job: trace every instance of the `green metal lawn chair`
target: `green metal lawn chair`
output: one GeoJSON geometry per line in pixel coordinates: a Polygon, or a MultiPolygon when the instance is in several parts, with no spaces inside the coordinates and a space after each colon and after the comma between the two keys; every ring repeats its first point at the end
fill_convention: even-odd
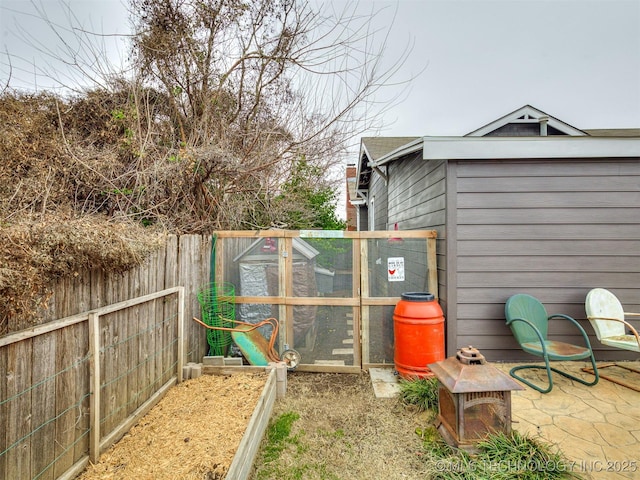
{"type": "Polygon", "coordinates": [[[599,379],[594,356],[587,334],[575,319],[563,314],[554,314],[549,316],[543,304],[534,297],[526,294],[517,294],[508,299],[505,306],[506,323],[510,328],[517,342],[524,351],[544,359],[545,366],[537,365],[523,365],[512,368],[510,372],[511,376],[542,393],[549,393],[553,387],[552,371],[583,384],[589,386],[595,385],[599,379]],[[584,340],[585,346],[579,346],[562,342],[548,340],[548,332],[549,320],[555,318],[564,319],[573,323],[581,333],[584,340]],[[550,366],[550,361],[565,361],[586,359],[590,358],[596,380],[589,382],[550,366]],[[548,377],[548,388],[543,388],[538,386],[516,374],[521,369],[545,369],[548,377]]]}

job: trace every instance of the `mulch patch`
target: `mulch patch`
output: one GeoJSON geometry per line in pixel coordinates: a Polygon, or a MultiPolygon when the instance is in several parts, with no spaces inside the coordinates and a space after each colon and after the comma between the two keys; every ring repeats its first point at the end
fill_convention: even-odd
{"type": "Polygon", "coordinates": [[[90,464],[79,480],[116,479],[158,480],[163,479],[179,480],[198,479],[216,480],[224,478],[266,383],[267,374],[236,374],[229,376],[204,376],[186,381],[170,389],[162,400],[146,415],[117,443],[102,454],[97,464],[90,464]]]}

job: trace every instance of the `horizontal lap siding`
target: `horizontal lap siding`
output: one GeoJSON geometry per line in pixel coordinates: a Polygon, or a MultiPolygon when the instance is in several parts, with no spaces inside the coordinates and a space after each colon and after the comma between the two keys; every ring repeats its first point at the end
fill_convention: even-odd
{"type": "MultiPolygon", "coordinates": [[[[457,346],[471,344],[481,349],[490,360],[529,360],[515,343],[504,319],[504,303],[511,294],[528,293],[540,299],[550,313],[565,313],[578,319],[588,333],[600,360],[634,358],[633,354],[604,348],[593,335],[584,310],[584,302],[587,292],[594,287],[608,288],[616,294],[628,311],[640,311],[640,161],[610,160],[602,161],[541,161],[459,162],[456,169],[457,287],[457,346]]],[[[554,320],[550,328],[551,339],[577,342],[581,339],[565,322],[554,320]]]]}
{"type": "Polygon", "coordinates": [[[446,264],[445,225],[446,190],[445,185],[445,162],[429,162],[422,160],[421,152],[389,164],[388,177],[388,222],[391,227],[397,222],[400,230],[416,230],[421,229],[436,230],[438,237],[436,243],[440,303],[446,314],[446,289],[444,270],[446,264]]]}
{"type": "Polygon", "coordinates": [[[383,231],[388,229],[388,209],[387,205],[388,199],[387,194],[387,190],[384,179],[378,175],[373,175],[372,178],[369,193],[369,198],[374,200],[374,204],[375,216],[373,228],[370,230],[383,231]]]}

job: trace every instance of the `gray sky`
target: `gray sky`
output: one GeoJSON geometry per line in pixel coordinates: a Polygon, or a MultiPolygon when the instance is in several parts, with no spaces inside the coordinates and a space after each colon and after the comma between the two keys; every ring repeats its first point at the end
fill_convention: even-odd
{"type": "MultiPolygon", "coordinates": [[[[496,119],[528,103],[578,128],[640,128],[640,0],[468,0],[400,0],[396,1],[361,1],[362,9],[389,7],[389,19],[397,6],[397,14],[387,53],[390,62],[409,41],[416,43],[401,75],[408,77],[427,67],[413,82],[404,100],[388,112],[386,121],[393,124],[379,133],[391,136],[462,135],[496,119]]],[[[57,39],[47,34],[42,24],[19,12],[34,12],[29,0],[0,0],[0,45],[3,50],[44,65],[38,52],[19,43],[20,28],[37,35],[42,47],[61,48],[57,39]]],[[[73,13],[88,30],[107,33],[126,33],[128,29],[126,9],[121,0],[73,0],[73,13]]],[[[13,77],[15,83],[34,81],[33,67],[22,65],[15,58],[13,77]]],[[[54,21],[65,22],[57,0],[36,0],[36,5],[46,9],[54,21]]],[[[122,50],[123,40],[109,36],[103,40],[109,51],[122,50]]],[[[4,82],[7,74],[6,55],[0,55],[0,80],[4,82]]],[[[39,79],[39,88],[45,86],[44,79],[39,79]]]]}
{"type": "Polygon", "coordinates": [[[399,109],[393,132],[420,135],[454,135],[465,134],[526,104],[536,107],[579,128],[640,127],[640,1],[602,0],[598,1],[566,0],[449,1],[400,1],[398,29],[415,35],[417,55],[428,61],[427,69],[414,84],[409,100],[399,109]]]}

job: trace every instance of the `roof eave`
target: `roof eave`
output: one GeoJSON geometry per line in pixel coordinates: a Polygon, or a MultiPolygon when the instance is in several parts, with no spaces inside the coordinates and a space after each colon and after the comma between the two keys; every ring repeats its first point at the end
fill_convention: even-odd
{"type": "Polygon", "coordinates": [[[550,136],[546,137],[424,137],[423,160],[462,160],[503,159],[526,158],[530,159],[577,158],[640,158],[640,138],[612,138],[583,136],[579,137],[561,136],[550,136]]]}
{"type": "Polygon", "coordinates": [[[374,166],[379,167],[404,156],[420,151],[423,147],[423,138],[419,138],[392,151],[375,161],[376,162],[370,161],[368,165],[373,167],[374,166]]]}

